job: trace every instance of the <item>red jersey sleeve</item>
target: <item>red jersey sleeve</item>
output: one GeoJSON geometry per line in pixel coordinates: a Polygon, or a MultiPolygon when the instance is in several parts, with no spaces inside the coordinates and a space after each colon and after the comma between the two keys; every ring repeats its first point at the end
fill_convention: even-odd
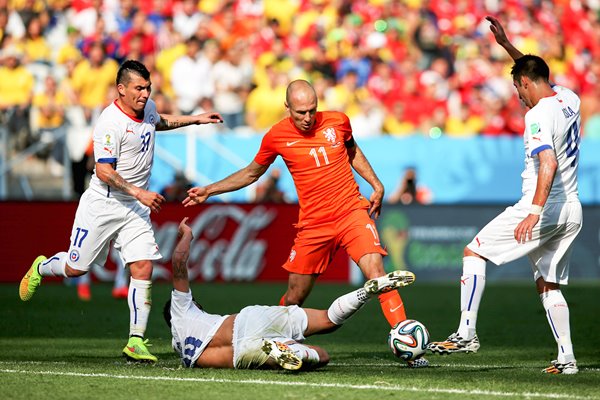
{"type": "Polygon", "coordinates": [[[341,123],[340,129],[342,132],[343,141],[348,142],[352,140],[353,139],[352,130],[349,117],[344,113],[338,113],[341,123]]]}
{"type": "Polygon", "coordinates": [[[269,130],[265,135],[262,140],[260,148],[257,154],[254,159],[255,162],[261,165],[265,166],[269,165],[273,163],[278,154],[273,145],[273,138],[272,130],[269,130]]]}

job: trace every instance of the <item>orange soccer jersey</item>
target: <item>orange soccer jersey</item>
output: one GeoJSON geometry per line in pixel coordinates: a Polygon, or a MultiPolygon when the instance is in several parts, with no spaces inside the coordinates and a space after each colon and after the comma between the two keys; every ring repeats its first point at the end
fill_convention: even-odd
{"type": "Polygon", "coordinates": [[[270,165],[278,155],[282,157],[292,175],[297,191],[300,208],[298,227],[300,228],[315,222],[333,221],[353,210],[368,208],[369,202],[362,198],[353,175],[345,143],[353,139],[349,118],[341,112],[316,112],[314,127],[305,133],[297,129],[290,118],[286,118],[275,125],[267,132],[262,141],[261,147],[254,161],[262,165],[270,165]]]}

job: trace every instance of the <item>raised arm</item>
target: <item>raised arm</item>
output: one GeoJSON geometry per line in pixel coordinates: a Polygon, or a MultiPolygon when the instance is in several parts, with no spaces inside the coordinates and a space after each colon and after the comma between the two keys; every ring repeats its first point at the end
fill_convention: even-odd
{"type": "Polygon", "coordinates": [[[150,208],[152,212],[159,212],[163,203],[165,202],[165,198],[158,193],[145,190],[132,184],[127,181],[116,171],[111,163],[96,162],[95,167],[95,173],[98,178],[113,189],[126,193],[132,196],[142,203],[150,208]]]}
{"type": "Polygon", "coordinates": [[[496,18],[491,16],[487,16],[486,19],[491,23],[490,28],[491,31],[494,35],[496,42],[506,50],[510,57],[514,60],[521,58],[524,54],[522,53],[515,47],[512,44],[508,39],[504,30],[504,29],[500,23],[496,18]]]}
{"type": "Polygon", "coordinates": [[[187,293],[189,290],[189,282],[188,277],[187,264],[189,257],[191,242],[193,238],[193,234],[191,229],[187,224],[188,217],[186,217],[179,223],[178,234],[178,241],[173,251],[172,258],[173,280],[173,285],[174,289],[180,292],[187,293]]]}
{"type": "Polygon", "coordinates": [[[224,193],[231,192],[247,186],[255,182],[265,173],[269,166],[262,165],[252,161],[248,166],[240,170],[217,182],[211,184],[205,187],[195,187],[189,190],[188,191],[188,197],[182,202],[185,207],[191,206],[205,202],[209,197],[224,193]]]}
{"type": "Polygon", "coordinates": [[[370,197],[371,206],[369,210],[369,215],[376,219],[379,215],[381,210],[382,202],[384,195],[384,189],[383,185],[377,176],[369,162],[360,148],[354,142],[354,146],[347,148],[351,166],[356,172],[370,184],[373,189],[373,192],[370,197]]]}
{"type": "Polygon", "coordinates": [[[178,115],[160,114],[160,119],[156,126],[156,131],[162,131],[174,129],[190,125],[195,125],[215,123],[222,123],[223,119],[219,113],[213,112],[202,113],[204,114],[192,115],[178,115]]]}

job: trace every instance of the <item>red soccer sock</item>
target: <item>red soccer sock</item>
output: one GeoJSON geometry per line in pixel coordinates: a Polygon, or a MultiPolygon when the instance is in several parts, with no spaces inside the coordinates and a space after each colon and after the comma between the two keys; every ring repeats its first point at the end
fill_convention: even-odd
{"type": "Polygon", "coordinates": [[[389,324],[393,327],[398,323],[407,319],[406,314],[405,308],[402,300],[397,290],[393,290],[386,293],[381,294],[378,296],[383,313],[389,324]]]}

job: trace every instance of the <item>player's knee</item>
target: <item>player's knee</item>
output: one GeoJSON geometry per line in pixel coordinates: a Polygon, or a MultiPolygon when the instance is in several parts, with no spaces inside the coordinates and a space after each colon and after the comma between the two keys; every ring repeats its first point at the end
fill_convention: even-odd
{"type": "Polygon", "coordinates": [[[285,305],[295,305],[302,306],[305,300],[306,296],[303,295],[303,293],[297,293],[291,292],[291,294],[288,290],[288,293],[286,293],[284,301],[285,301],[285,305]]]}
{"type": "Polygon", "coordinates": [[[556,290],[560,290],[560,286],[558,283],[548,282],[546,281],[541,277],[536,280],[536,287],[539,294],[541,294],[548,291],[556,290]]]}
{"type": "Polygon", "coordinates": [[[480,257],[476,253],[469,249],[468,246],[465,246],[463,253],[463,256],[466,257],[480,257]]]}
{"type": "Polygon", "coordinates": [[[358,263],[359,266],[364,275],[367,279],[371,279],[379,277],[385,275],[385,270],[382,256],[376,252],[372,254],[368,254],[361,257],[358,263]]]}
{"type": "Polygon", "coordinates": [[[143,280],[150,280],[152,276],[152,272],[153,268],[152,265],[152,261],[148,260],[144,260],[133,262],[129,264],[131,275],[134,279],[143,280]]]}
{"type": "Polygon", "coordinates": [[[319,356],[319,365],[322,366],[328,364],[330,360],[330,357],[326,350],[322,348],[318,347],[314,346],[316,347],[313,347],[317,352],[319,356]]]}

